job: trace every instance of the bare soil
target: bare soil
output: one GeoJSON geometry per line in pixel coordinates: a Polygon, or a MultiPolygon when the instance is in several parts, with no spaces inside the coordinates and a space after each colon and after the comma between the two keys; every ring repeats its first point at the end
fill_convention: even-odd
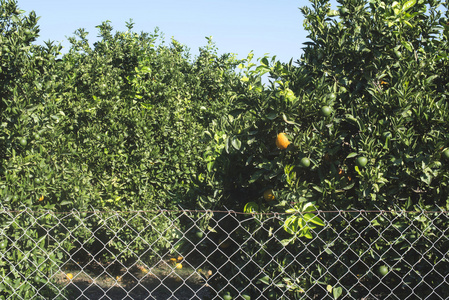
{"type": "Polygon", "coordinates": [[[84,268],[80,269],[73,266],[66,266],[64,272],[60,272],[54,278],[53,283],[61,289],[65,289],[71,292],[69,299],[110,299],[117,300],[121,299],[134,300],[144,299],[171,300],[177,299],[181,300],[194,299],[211,299],[213,294],[211,289],[206,282],[206,278],[195,270],[185,266],[181,269],[177,269],[165,262],[162,262],[150,269],[138,265],[134,266],[129,269],[123,268],[110,268],[103,266],[84,268]],[[66,277],[69,273],[74,276],[71,280],[66,277]]]}

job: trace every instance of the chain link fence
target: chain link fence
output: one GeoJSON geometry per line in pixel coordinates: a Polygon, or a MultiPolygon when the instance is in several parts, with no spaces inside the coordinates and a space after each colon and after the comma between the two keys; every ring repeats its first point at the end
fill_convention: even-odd
{"type": "Polygon", "coordinates": [[[318,211],[312,213],[323,220],[324,226],[314,226],[302,221],[300,213],[298,223],[301,228],[309,227],[310,235],[303,236],[288,229],[286,221],[292,214],[246,214],[229,211],[142,211],[126,212],[80,211],[62,212],[0,211],[0,299],[447,299],[449,294],[448,219],[447,212],[365,211],[318,211]]]}

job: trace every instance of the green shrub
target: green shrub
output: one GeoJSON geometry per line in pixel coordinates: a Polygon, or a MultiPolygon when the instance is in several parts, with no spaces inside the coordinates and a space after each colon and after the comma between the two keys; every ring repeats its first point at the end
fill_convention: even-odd
{"type": "MultiPolygon", "coordinates": [[[[31,44],[38,31],[34,12],[23,19],[14,2],[2,2],[4,29],[2,51],[8,52],[2,60],[1,148],[0,194],[3,208],[10,210],[20,209],[66,211],[73,209],[80,211],[155,211],[159,209],[194,208],[212,208],[221,201],[208,193],[208,181],[204,180],[208,162],[203,153],[210,143],[204,136],[209,127],[231,104],[231,87],[228,82],[237,81],[238,77],[233,70],[238,63],[232,54],[219,56],[211,39],[200,51],[200,55],[192,60],[187,48],[174,40],[167,46],[157,30],[152,34],[132,32],[133,22],[127,23],[128,31],[114,33],[109,21],[99,25],[100,40],[91,46],[83,29],[76,30],[75,37],[68,38],[72,45],[68,52],[59,58],[61,47],[48,42],[46,47],[35,46],[31,44]]],[[[107,249],[101,252],[108,261],[120,255],[120,261],[135,260],[144,249],[130,249],[126,245],[136,238],[130,232],[122,233],[122,243],[107,243],[109,239],[122,229],[122,220],[108,219],[107,230],[96,230],[102,221],[91,218],[87,230],[76,229],[79,221],[71,217],[64,226],[72,229],[71,238],[84,238],[87,232],[95,232],[95,238],[106,243],[107,249]]],[[[142,244],[150,244],[155,251],[146,260],[159,259],[154,253],[162,252],[173,237],[167,228],[174,225],[167,219],[155,221],[161,235],[151,232],[142,232],[142,244]]],[[[146,228],[141,220],[129,220],[128,225],[138,228],[146,228]]],[[[96,252],[94,238],[87,240],[85,246],[96,252]]]]}
{"type": "MultiPolygon", "coordinates": [[[[220,55],[210,39],[193,60],[186,47],[173,40],[167,46],[158,32],[135,34],[132,22],[127,23],[128,31],[114,33],[109,21],[99,25],[100,40],[91,46],[83,29],[77,30],[68,53],[59,58],[61,46],[49,42],[44,47],[31,44],[38,35],[37,19],[34,13],[24,16],[14,1],[1,1],[0,146],[0,196],[2,208],[7,210],[100,211],[152,211],[162,208],[223,208],[251,212],[287,212],[282,222],[267,222],[276,239],[269,240],[264,231],[255,232],[258,242],[267,239],[263,254],[254,252],[254,244],[244,244],[246,233],[256,231],[261,219],[245,223],[246,231],[233,232],[233,224],[218,214],[201,221],[202,231],[215,222],[221,223],[222,232],[215,234],[216,241],[228,234],[265,269],[268,278],[258,278],[257,287],[272,296],[299,297],[305,292],[316,293],[315,286],[334,286],[338,267],[320,278],[320,282],[302,276],[298,264],[290,264],[287,256],[282,269],[269,258],[283,248],[293,253],[301,239],[315,238],[326,219],[315,217],[314,210],[435,210],[448,209],[448,113],[447,90],[448,62],[446,53],[448,34],[447,16],[437,10],[440,1],[427,0],[399,2],[388,1],[340,0],[338,10],[331,10],[328,0],[312,0],[310,8],[302,8],[309,40],[299,61],[284,64],[265,56],[254,63],[252,54],[240,62],[231,54],[220,55]],[[283,271],[293,275],[297,286],[292,290],[283,284],[272,290],[262,288],[278,279],[283,271]],[[291,143],[286,149],[278,149],[275,138],[283,131],[291,143]],[[270,85],[264,86],[261,77],[270,73],[270,85]],[[270,194],[269,201],[263,198],[268,190],[270,194]]],[[[37,273],[17,255],[18,250],[33,254],[28,241],[41,242],[46,226],[64,240],[64,228],[76,228],[80,219],[67,220],[53,228],[49,217],[35,221],[4,214],[1,235],[12,234],[18,227],[27,228],[28,240],[9,239],[2,258],[1,277],[16,281],[23,296],[31,296],[37,289],[33,283],[20,284],[28,275],[52,272],[61,261],[51,258],[37,273]],[[6,270],[5,257],[20,266],[18,274],[6,270]]],[[[147,243],[156,251],[165,249],[174,238],[167,228],[172,225],[168,219],[159,219],[149,213],[162,234],[146,233],[135,250],[125,245],[134,240],[131,232],[122,232],[123,220],[110,218],[105,230],[97,231],[102,220],[91,217],[86,228],[73,230],[72,238],[87,238],[90,232],[108,248],[102,254],[107,259],[136,260],[147,243]],[[121,232],[121,243],[107,243],[117,232],[121,232]]],[[[229,263],[222,264],[224,252],[213,257],[225,278],[214,280],[213,285],[220,291],[228,276],[237,289],[244,285],[245,276],[232,277],[239,269],[229,263]]],[[[373,237],[367,237],[386,263],[396,260],[387,245],[373,237]]],[[[68,239],[63,245],[41,244],[38,251],[77,251],[68,239]]],[[[395,271],[401,276],[410,273],[412,264],[403,264],[395,271]]],[[[351,224],[357,232],[367,226],[366,221],[357,219],[351,224]]],[[[1,295],[7,297],[14,293],[15,285],[8,285],[1,295]]],[[[416,229],[425,230],[429,224],[424,220],[416,220],[416,229]]],[[[319,274],[319,264],[312,263],[308,274],[319,274]]],[[[94,238],[83,245],[96,254],[94,238]]],[[[129,220],[130,228],[143,228],[141,222],[129,220]]],[[[337,253],[344,246],[335,242],[329,249],[337,253]]],[[[385,231],[385,239],[397,239],[393,232],[385,231]]],[[[334,236],[320,236],[322,241],[329,242],[334,236]]],[[[195,240],[196,232],[191,231],[186,237],[195,240]]],[[[156,255],[148,255],[147,260],[157,259],[156,255]]],[[[251,278],[254,270],[245,267],[251,278]]],[[[429,261],[439,259],[430,253],[429,261]]],[[[365,264],[380,264],[378,259],[365,264]]],[[[402,226],[398,220],[390,226],[402,226]]],[[[246,263],[236,258],[236,265],[246,263]]],[[[400,252],[401,244],[392,248],[400,252]]],[[[300,263],[310,263],[305,257],[300,263]]]]}
{"type": "MultiPolygon", "coordinates": [[[[449,174],[444,153],[448,145],[447,58],[447,21],[438,10],[439,1],[409,1],[405,3],[355,0],[339,1],[338,10],[331,10],[328,0],[313,0],[310,7],[301,8],[305,18],[305,28],[309,33],[303,54],[295,66],[292,62],[284,64],[262,57],[257,64],[251,63],[251,56],[242,65],[241,89],[236,91],[235,111],[224,118],[229,122],[216,128],[215,134],[226,136],[224,140],[218,140],[215,147],[224,149],[216,159],[217,176],[221,176],[217,188],[228,201],[235,201],[227,207],[243,208],[247,202],[254,202],[261,212],[273,211],[295,213],[304,212],[304,208],[330,210],[447,210],[449,206],[447,179],[449,174]],[[274,141],[279,132],[285,132],[292,144],[285,150],[278,150],[274,141]],[[262,86],[260,77],[264,72],[270,72],[272,84],[267,87],[262,86]],[[275,201],[263,201],[263,192],[269,189],[274,191],[275,201]],[[234,191],[243,196],[239,198],[232,195],[234,191]],[[239,178],[230,183],[228,178],[239,178]],[[310,163],[304,165],[305,157],[310,163]]],[[[293,215],[273,229],[284,227],[294,238],[285,241],[288,247],[297,245],[297,238],[312,238],[321,227],[318,220],[293,215]]],[[[392,262],[394,258],[386,245],[372,237],[371,241],[384,255],[383,260],[392,262]]],[[[404,262],[398,269],[399,276],[404,276],[414,267],[404,262]]],[[[319,281],[332,286],[335,282],[335,274],[319,281]]],[[[358,233],[367,225],[361,221],[352,225],[358,233]]],[[[300,274],[294,264],[284,271],[290,274],[300,274]]],[[[418,222],[420,230],[426,230],[427,222],[418,222]]],[[[397,239],[389,232],[385,232],[384,239],[397,239]]],[[[276,264],[272,264],[273,278],[277,278],[276,264]]],[[[259,265],[264,265],[270,258],[260,258],[259,265]]],[[[341,249],[345,246],[336,243],[331,249],[341,249]]],[[[277,247],[273,246],[270,253],[276,253],[277,247]]],[[[319,263],[310,267],[319,270],[319,263]]],[[[400,226],[393,220],[392,226],[400,226]]]]}
{"type": "MultiPolygon", "coordinates": [[[[40,129],[48,124],[43,116],[46,98],[45,94],[47,73],[54,69],[55,58],[61,48],[48,42],[45,47],[32,45],[38,34],[37,18],[34,11],[27,15],[17,7],[16,1],[2,1],[0,5],[0,50],[1,54],[0,67],[0,200],[2,212],[0,216],[1,249],[0,262],[0,299],[8,299],[15,297],[30,299],[38,294],[49,298],[57,292],[51,285],[44,285],[46,276],[56,272],[64,247],[58,248],[44,239],[46,229],[49,230],[49,218],[36,216],[25,213],[4,212],[3,210],[21,210],[26,208],[37,209],[40,196],[44,193],[42,172],[48,169],[45,155],[39,145],[40,129]]],[[[61,234],[59,230],[53,230],[54,235],[61,234]]]]}

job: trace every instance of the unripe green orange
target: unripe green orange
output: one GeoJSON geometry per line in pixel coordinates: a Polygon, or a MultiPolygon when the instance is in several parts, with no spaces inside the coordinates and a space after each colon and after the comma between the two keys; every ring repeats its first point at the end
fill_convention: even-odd
{"type": "Polygon", "coordinates": [[[384,276],[388,274],[389,270],[387,266],[383,265],[379,267],[379,272],[381,276],[384,276]]]}
{"type": "Polygon", "coordinates": [[[366,166],[366,165],[368,161],[366,157],[361,156],[356,159],[356,164],[358,167],[362,167],[366,166]]]}
{"type": "Polygon", "coordinates": [[[321,115],[325,117],[329,117],[331,115],[332,111],[332,109],[328,106],[323,106],[320,111],[321,115]]]}
{"type": "Polygon", "coordinates": [[[310,165],[310,159],[306,157],[303,157],[300,161],[301,166],[305,168],[309,167],[310,165]]]}

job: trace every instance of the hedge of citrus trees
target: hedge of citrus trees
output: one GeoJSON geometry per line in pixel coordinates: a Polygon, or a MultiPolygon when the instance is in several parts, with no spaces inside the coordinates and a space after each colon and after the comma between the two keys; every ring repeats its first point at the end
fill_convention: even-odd
{"type": "MultiPolygon", "coordinates": [[[[393,292],[400,298],[414,292],[425,298],[435,290],[441,295],[448,292],[448,285],[439,285],[447,265],[440,254],[448,251],[448,243],[434,241],[440,238],[445,223],[431,224],[427,218],[417,218],[411,231],[399,238],[398,230],[405,230],[407,224],[399,217],[391,221],[374,217],[370,225],[384,232],[382,240],[374,229],[362,236],[372,248],[361,247],[354,252],[348,251],[343,241],[332,243],[339,237],[327,230],[305,251],[298,239],[313,239],[321,228],[321,220],[306,213],[311,210],[427,210],[448,210],[448,143],[449,139],[447,38],[448,34],[447,4],[439,1],[375,1],[353,0],[339,1],[338,10],[332,10],[328,0],[313,0],[311,6],[300,9],[305,17],[304,25],[309,34],[303,54],[296,64],[282,64],[266,57],[253,64],[250,57],[240,65],[243,72],[240,84],[236,89],[237,99],[233,113],[228,115],[228,124],[216,131],[226,132],[229,140],[221,143],[227,150],[218,159],[221,191],[236,191],[247,200],[230,207],[246,208],[246,212],[303,212],[303,218],[294,216],[287,218],[284,224],[272,224],[273,228],[285,227],[278,237],[292,254],[287,254],[279,269],[279,262],[268,263],[267,253],[274,255],[280,251],[279,245],[263,230],[257,231],[258,223],[248,226],[249,232],[257,232],[257,240],[267,242],[262,253],[252,253],[254,244],[240,240],[238,233],[233,234],[242,254],[248,253],[266,272],[259,275],[258,288],[253,290],[253,297],[262,290],[271,298],[322,297],[330,294],[337,298],[343,295],[359,298],[369,293],[366,289],[353,288],[359,280],[354,274],[365,274],[365,286],[373,288],[379,296],[393,292]],[[270,72],[272,84],[267,87],[261,86],[260,79],[265,72],[270,72]],[[395,270],[393,275],[382,278],[377,269],[395,270]],[[372,256],[360,263],[360,255],[369,250],[372,256]],[[423,277],[414,275],[416,271],[428,274],[423,284],[423,277]],[[397,288],[399,278],[404,278],[405,287],[397,288]],[[413,243],[415,249],[399,257],[413,243]],[[424,237],[419,231],[431,230],[424,237]],[[342,261],[354,267],[341,266],[342,261]],[[436,246],[440,251],[427,251],[436,246]],[[285,273],[293,275],[285,280],[285,273]],[[301,264],[290,264],[294,259],[301,264]],[[229,183],[229,178],[239,178],[229,183]]],[[[353,231],[342,239],[357,239],[369,224],[363,217],[351,223],[353,231]]],[[[334,228],[338,232],[350,224],[342,218],[336,218],[334,228]]],[[[246,266],[245,260],[228,264],[229,269],[246,266]]],[[[236,276],[234,286],[238,286],[246,278],[236,276]]],[[[240,201],[238,197],[224,193],[230,201],[240,201]]],[[[241,291],[229,288],[235,296],[241,291]]]]}
{"type": "MultiPolygon", "coordinates": [[[[349,271],[335,268],[322,275],[315,257],[324,251],[324,244],[316,243],[301,257],[285,256],[283,271],[270,258],[284,248],[294,254],[301,241],[313,238],[324,224],[324,218],[311,213],[316,210],[380,209],[429,210],[448,209],[449,122],[447,92],[448,64],[448,19],[438,11],[440,2],[431,0],[389,1],[341,0],[334,11],[327,0],[315,0],[301,10],[305,17],[304,27],[309,33],[304,52],[296,62],[281,63],[270,57],[237,59],[231,54],[219,55],[211,40],[193,60],[187,48],[173,39],[167,46],[158,30],[151,34],[132,32],[133,22],[127,23],[127,32],[114,32],[109,21],[99,25],[100,40],[91,46],[83,29],[78,30],[67,53],[61,56],[61,46],[48,42],[43,46],[32,44],[39,32],[36,14],[20,11],[16,2],[1,0],[0,145],[0,196],[2,208],[7,210],[100,211],[152,210],[160,208],[225,208],[248,212],[288,212],[283,223],[272,222],[276,238],[271,240],[256,218],[245,225],[246,232],[255,232],[258,241],[266,241],[263,251],[257,251],[253,242],[245,244],[246,234],[232,230],[233,223],[217,215],[210,222],[220,222],[223,232],[211,233],[217,241],[230,232],[235,244],[228,247],[235,259],[232,263],[221,258],[226,252],[212,255],[223,277],[218,276],[210,283],[231,297],[244,293],[255,296],[262,292],[273,299],[323,295],[331,291],[335,298],[347,294],[355,279],[347,278],[337,287],[336,277],[349,271]],[[251,254],[254,263],[265,268],[266,275],[257,273],[238,256],[241,251],[251,254]],[[251,290],[240,291],[253,275],[257,281],[251,290]],[[262,84],[263,74],[270,74],[270,85],[262,84]],[[300,269],[292,260],[308,266],[307,270],[300,269]],[[233,276],[243,268],[248,275],[233,276]]],[[[79,247],[68,240],[62,245],[51,244],[39,238],[50,228],[55,236],[66,234],[65,228],[75,228],[82,218],[109,249],[101,254],[93,241],[87,249],[93,254],[134,261],[140,252],[121,243],[106,243],[119,230],[123,242],[135,241],[132,233],[123,231],[121,221],[110,221],[109,230],[95,231],[101,220],[94,214],[88,213],[55,225],[51,215],[34,220],[25,216],[12,222],[13,214],[2,214],[2,233],[11,237],[0,242],[3,249],[0,267],[1,296],[17,295],[24,298],[32,297],[37,291],[50,297],[53,291],[43,278],[60,266],[63,250],[74,251],[79,247]],[[46,262],[39,261],[43,255],[39,251],[48,251],[54,255],[46,262]],[[12,273],[6,265],[6,259],[18,266],[12,273]],[[34,247],[33,241],[41,241],[40,248],[34,247]]],[[[396,274],[406,276],[417,263],[414,257],[406,257],[404,263],[398,263],[390,245],[372,238],[381,256],[365,262],[363,272],[370,272],[377,264],[395,266],[396,274]]],[[[155,253],[168,247],[163,241],[176,240],[176,235],[167,229],[172,223],[166,219],[151,215],[165,236],[149,231],[142,234],[140,244],[152,243],[155,253]]],[[[330,266],[337,259],[357,262],[357,256],[343,253],[344,246],[335,242],[326,257],[330,266]]],[[[430,233],[413,241],[422,248],[431,247],[430,233]]],[[[429,227],[426,220],[416,220],[416,232],[429,227]]],[[[357,232],[368,225],[364,220],[351,224],[357,232]]],[[[325,243],[336,238],[328,232],[320,239],[325,243]]],[[[440,271],[449,267],[439,263],[429,270],[440,271]]],[[[84,237],[85,231],[75,230],[71,237],[84,237]]],[[[131,221],[130,226],[139,230],[144,224],[131,221]]],[[[341,219],[334,229],[348,225],[341,219]]],[[[435,253],[427,261],[441,261],[435,253]]],[[[185,238],[197,240],[194,231],[185,238]]],[[[387,287],[395,284],[387,278],[384,283],[387,287]]],[[[411,277],[410,286],[420,280],[411,277]]],[[[375,224],[384,227],[402,224],[375,224]]],[[[446,253],[448,245],[440,245],[446,253]]],[[[424,297],[428,290],[420,290],[424,297]]]]}
{"type": "Polygon", "coordinates": [[[108,210],[123,211],[136,210],[153,211],[159,209],[214,207],[218,203],[210,192],[210,178],[206,178],[208,158],[204,154],[210,140],[204,134],[210,125],[231,103],[231,84],[239,80],[234,70],[238,62],[231,53],[219,56],[211,39],[197,57],[192,59],[187,48],[173,39],[167,46],[157,29],[153,34],[132,32],[133,22],[127,23],[128,31],[115,33],[108,22],[99,25],[100,40],[92,46],[86,38],[87,33],[80,28],[70,40],[71,46],[67,53],[60,56],[61,46],[49,42],[42,46],[32,44],[39,32],[35,13],[25,14],[15,1],[1,1],[1,10],[0,137],[0,194],[2,210],[19,210],[84,211],[78,219],[64,218],[55,226],[56,219],[50,216],[31,218],[26,214],[18,218],[13,214],[2,214],[2,257],[0,267],[1,284],[0,297],[12,295],[30,299],[38,290],[41,296],[53,292],[42,290],[46,276],[61,266],[63,250],[81,252],[67,235],[67,228],[76,228],[82,218],[89,231],[74,229],[71,234],[75,238],[89,237],[84,247],[93,255],[111,259],[120,254],[119,260],[153,259],[166,248],[174,233],[166,229],[174,225],[170,220],[150,214],[146,217],[166,235],[162,237],[154,231],[144,231],[143,221],[127,221],[128,227],[142,232],[138,241],[133,234],[123,229],[123,220],[110,219],[107,230],[97,230],[102,220],[91,212],[108,210]],[[51,234],[68,242],[62,244],[48,244],[40,236],[51,229],[51,234]],[[121,242],[107,243],[120,230],[121,242]],[[44,249],[53,253],[47,261],[41,261],[44,249]],[[128,248],[127,244],[132,241],[138,244],[135,249],[128,248]],[[103,245],[98,240],[108,245],[108,251],[101,251],[103,245]],[[6,261],[18,267],[12,272],[6,261]],[[153,252],[146,251],[148,243],[153,245],[153,252]],[[95,238],[88,236],[95,230],[95,238]],[[145,251],[148,257],[139,257],[145,251]],[[37,248],[35,241],[42,241],[37,248]],[[35,277],[35,281],[26,280],[35,277]]]}

